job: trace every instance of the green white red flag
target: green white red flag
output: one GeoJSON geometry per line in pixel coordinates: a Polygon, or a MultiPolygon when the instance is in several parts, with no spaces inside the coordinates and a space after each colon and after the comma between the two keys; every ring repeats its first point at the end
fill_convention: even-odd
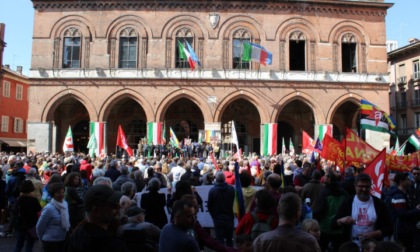
{"type": "Polygon", "coordinates": [[[89,151],[90,153],[93,148],[93,153],[95,153],[96,157],[100,157],[103,158],[106,156],[105,141],[105,123],[103,122],[90,122],[89,132],[90,138],[89,142],[91,142],[91,140],[97,142],[94,144],[93,142],[89,144],[88,145],[89,151]]]}
{"type": "Polygon", "coordinates": [[[70,125],[69,127],[64,141],[63,148],[63,152],[72,152],[74,151],[73,138],[71,127],[70,125]]]}
{"type": "Polygon", "coordinates": [[[151,144],[156,145],[163,144],[163,138],[162,140],[163,132],[163,123],[161,122],[149,122],[147,125],[147,130],[148,136],[147,138],[149,146],[151,144]]]}
{"type": "Polygon", "coordinates": [[[277,134],[278,124],[276,123],[269,123],[267,124],[263,124],[262,128],[263,134],[262,132],[263,138],[263,143],[262,148],[263,146],[263,150],[262,152],[264,156],[269,156],[277,154],[277,134]]]}

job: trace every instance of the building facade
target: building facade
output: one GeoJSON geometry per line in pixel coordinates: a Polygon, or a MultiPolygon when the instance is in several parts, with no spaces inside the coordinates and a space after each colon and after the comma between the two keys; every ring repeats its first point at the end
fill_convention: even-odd
{"type": "MultiPolygon", "coordinates": [[[[76,150],[85,151],[89,136],[89,122],[105,122],[107,152],[115,152],[118,124],[124,129],[129,145],[136,150],[138,141],[146,136],[146,123],[151,122],[163,122],[167,131],[171,126],[180,140],[187,138],[197,141],[200,130],[221,130],[222,142],[228,145],[231,128],[231,120],[235,121],[240,147],[247,152],[259,152],[261,145],[261,124],[278,123],[278,147],[284,137],[287,147],[291,141],[299,153],[303,130],[312,136],[317,134],[317,125],[333,124],[333,136],[338,139],[343,137],[346,128],[358,129],[360,99],[365,99],[386,110],[389,106],[388,94],[389,80],[386,57],[385,15],[392,5],[381,0],[350,1],[346,0],[270,1],[172,1],[131,1],[68,1],[32,0],[35,12],[32,60],[30,75],[31,86],[28,131],[28,142],[34,151],[60,151],[68,127],[72,126],[76,150]],[[272,55],[272,64],[267,66],[243,61],[241,57],[244,43],[262,44],[272,55]],[[202,67],[190,70],[188,62],[180,57],[178,44],[187,42],[194,48],[202,67]]],[[[386,145],[387,137],[381,135],[377,140],[380,145],[386,145]]]]}
{"type": "MultiPolygon", "coordinates": [[[[420,41],[417,39],[411,39],[408,45],[392,51],[388,53],[388,65],[390,76],[390,108],[391,114],[399,126],[398,129],[398,138],[400,144],[404,143],[420,126],[420,41]]],[[[408,144],[405,152],[410,153],[415,151],[414,147],[408,144]]],[[[391,139],[392,143],[394,143],[396,139],[391,139]]]]}
{"type": "Polygon", "coordinates": [[[28,77],[22,74],[22,67],[18,66],[16,71],[10,69],[9,65],[5,65],[3,68],[3,75],[1,81],[0,106],[1,125],[0,126],[0,150],[10,152],[10,151],[19,152],[26,151],[27,139],[26,125],[28,117],[28,104],[29,81],[28,77]]]}

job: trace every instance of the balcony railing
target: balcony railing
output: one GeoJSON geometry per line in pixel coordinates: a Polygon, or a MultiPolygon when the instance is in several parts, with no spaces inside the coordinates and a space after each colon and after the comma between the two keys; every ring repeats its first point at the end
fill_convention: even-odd
{"type": "Polygon", "coordinates": [[[398,82],[399,84],[403,84],[406,83],[406,78],[407,80],[406,76],[402,76],[398,78],[398,82]]]}
{"type": "Polygon", "coordinates": [[[416,98],[412,100],[412,105],[415,106],[420,106],[420,98],[416,98]]]}

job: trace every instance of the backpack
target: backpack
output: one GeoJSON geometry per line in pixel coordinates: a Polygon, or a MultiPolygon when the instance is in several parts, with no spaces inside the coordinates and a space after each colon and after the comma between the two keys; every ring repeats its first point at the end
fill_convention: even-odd
{"type": "Polygon", "coordinates": [[[272,230],[271,225],[271,223],[274,217],[273,215],[269,216],[266,221],[259,220],[257,214],[253,212],[252,212],[250,213],[254,220],[254,223],[251,229],[251,233],[250,233],[252,240],[254,240],[261,234],[272,230]]]}

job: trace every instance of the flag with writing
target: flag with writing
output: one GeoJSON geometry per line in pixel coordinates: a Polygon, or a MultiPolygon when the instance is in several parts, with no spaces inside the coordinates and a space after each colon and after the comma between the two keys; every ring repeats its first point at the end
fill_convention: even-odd
{"type": "Polygon", "coordinates": [[[71,128],[71,126],[69,126],[67,133],[65,137],[64,143],[63,146],[63,152],[72,152],[74,151],[73,136],[71,128]]]}
{"type": "Polygon", "coordinates": [[[92,158],[94,156],[97,148],[98,148],[97,141],[95,135],[96,134],[91,134],[87,147],[89,150],[89,154],[92,158]]]}
{"type": "Polygon", "coordinates": [[[125,134],[120,124],[118,128],[117,141],[117,146],[118,146],[123,149],[128,153],[130,157],[133,156],[133,152],[131,148],[128,146],[125,134]]]}
{"type": "Polygon", "coordinates": [[[306,131],[302,131],[302,153],[307,154],[311,153],[314,149],[315,142],[309,135],[306,131]]]}
{"type": "Polygon", "coordinates": [[[385,112],[380,109],[375,105],[365,100],[361,100],[361,105],[360,109],[361,115],[360,127],[363,129],[368,129],[374,131],[384,132],[386,133],[395,134],[396,124],[392,117],[385,112]]]}
{"type": "Polygon", "coordinates": [[[372,189],[371,194],[379,198],[381,198],[381,194],[384,181],[387,180],[387,176],[385,167],[386,159],[386,149],[383,149],[370,163],[363,172],[367,174],[371,177],[372,181],[372,189]]]}

